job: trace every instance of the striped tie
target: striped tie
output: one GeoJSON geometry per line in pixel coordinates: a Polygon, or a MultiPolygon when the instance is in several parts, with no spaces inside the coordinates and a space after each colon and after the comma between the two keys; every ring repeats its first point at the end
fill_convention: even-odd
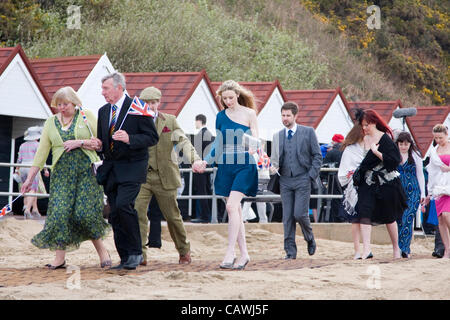
{"type": "MultiPolygon", "coordinates": [[[[116,116],[117,107],[118,106],[114,105],[112,107],[112,113],[110,129],[110,136],[112,137],[113,134],[115,129],[116,119],[117,121],[116,116]]],[[[113,150],[113,141],[111,137],[110,148],[112,152],[113,150]]]]}

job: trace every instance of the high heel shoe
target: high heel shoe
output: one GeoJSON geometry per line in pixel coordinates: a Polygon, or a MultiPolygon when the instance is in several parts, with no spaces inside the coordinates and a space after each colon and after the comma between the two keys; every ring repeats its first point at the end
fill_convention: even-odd
{"type": "Polygon", "coordinates": [[[233,269],[234,264],[236,260],[236,256],[231,263],[222,263],[218,266],[222,269],[233,269]]]}
{"type": "Polygon", "coordinates": [[[363,260],[368,259],[374,258],[373,257],[373,255],[371,251],[366,257],[362,257],[363,260]]]}
{"type": "Polygon", "coordinates": [[[28,219],[32,219],[33,217],[31,213],[29,212],[31,211],[28,211],[26,206],[24,206],[22,210],[23,211],[24,219],[24,220],[28,219]]]}
{"type": "Polygon", "coordinates": [[[31,213],[33,219],[37,219],[36,220],[41,218],[42,217],[40,213],[36,211],[35,211],[31,213]]]}
{"type": "Polygon", "coordinates": [[[51,264],[47,264],[44,266],[51,270],[57,270],[55,269],[65,268],[66,261],[64,259],[64,261],[61,265],[55,266],[51,264]]]}
{"type": "Polygon", "coordinates": [[[235,270],[244,270],[247,264],[248,264],[250,260],[248,257],[245,262],[242,264],[240,264],[235,266],[234,265],[232,269],[235,270]]]}

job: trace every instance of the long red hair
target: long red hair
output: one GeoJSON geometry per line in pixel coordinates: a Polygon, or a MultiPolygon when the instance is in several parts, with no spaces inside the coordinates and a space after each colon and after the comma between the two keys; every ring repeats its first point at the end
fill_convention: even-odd
{"type": "Polygon", "coordinates": [[[393,139],[393,133],[391,129],[388,125],[376,111],[371,109],[368,109],[364,110],[362,115],[359,119],[359,124],[362,125],[362,121],[365,120],[370,124],[375,124],[377,129],[387,134],[389,134],[392,139],[393,139]]]}

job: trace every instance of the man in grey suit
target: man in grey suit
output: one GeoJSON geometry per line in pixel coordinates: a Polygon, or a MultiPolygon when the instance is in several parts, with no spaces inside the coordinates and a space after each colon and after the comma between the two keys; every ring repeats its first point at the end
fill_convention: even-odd
{"type": "Polygon", "coordinates": [[[298,111],[298,107],[296,103],[292,102],[286,102],[281,109],[282,124],[286,127],[274,135],[272,145],[272,150],[271,161],[272,165],[271,174],[280,174],[280,192],[282,203],[282,207],[284,234],[284,247],[286,254],[285,259],[296,259],[297,253],[297,249],[295,240],[296,228],[296,223],[298,222],[302,230],[304,238],[308,245],[307,247],[309,255],[313,255],[316,249],[316,245],[313,234],[308,213],[311,190],[311,181],[315,181],[318,176],[322,160],[322,156],[317,138],[313,128],[296,124],[296,118],[298,111]]]}

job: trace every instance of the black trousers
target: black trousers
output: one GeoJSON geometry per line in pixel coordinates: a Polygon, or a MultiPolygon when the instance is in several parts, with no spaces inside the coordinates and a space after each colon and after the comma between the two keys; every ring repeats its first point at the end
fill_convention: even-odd
{"type": "MultiPolygon", "coordinates": [[[[193,173],[193,195],[212,195],[211,186],[210,173],[193,173]]],[[[199,212],[199,216],[196,216],[196,218],[211,222],[212,215],[211,206],[211,199],[198,199],[195,201],[196,205],[196,212],[199,212]],[[197,205],[199,207],[197,210],[197,205]]]]}
{"type": "Polygon", "coordinates": [[[434,252],[438,253],[441,255],[443,255],[445,250],[445,248],[440,234],[439,227],[440,226],[435,226],[435,245],[434,252]]]}
{"type": "Polygon", "coordinates": [[[111,210],[108,220],[111,225],[113,230],[114,242],[122,263],[126,262],[130,255],[138,255],[142,254],[141,239],[137,212],[134,208],[135,200],[140,190],[141,183],[124,183],[120,184],[115,184],[110,191],[106,193],[111,210]]]}
{"type": "Polygon", "coordinates": [[[160,248],[162,246],[161,235],[161,221],[163,216],[155,196],[153,196],[150,202],[149,207],[147,212],[147,216],[150,222],[150,229],[148,237],[148,241],[147,245],[150,247],[160,248]]]}

